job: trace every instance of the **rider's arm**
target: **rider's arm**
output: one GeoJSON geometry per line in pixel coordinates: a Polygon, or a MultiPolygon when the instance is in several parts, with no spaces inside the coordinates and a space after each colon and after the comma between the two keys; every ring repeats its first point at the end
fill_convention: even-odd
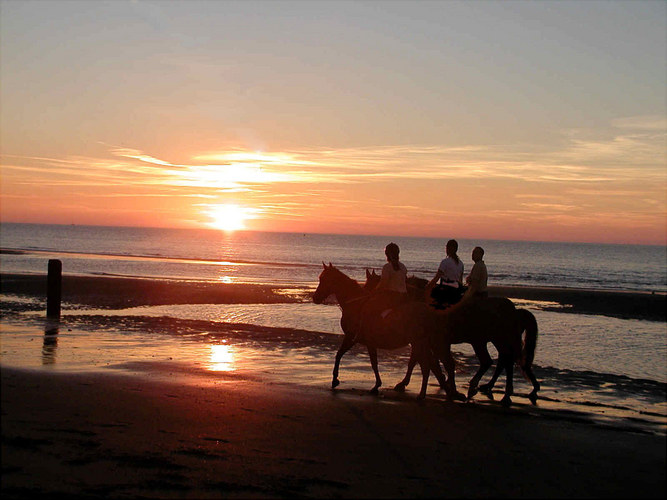
{"type": "Polygon", "coordinates": [[[437,282],[443,275],[443,273],[439,268],[434,277],[428,284],[426,288],[428,289],[433,287],[437,282]]]}

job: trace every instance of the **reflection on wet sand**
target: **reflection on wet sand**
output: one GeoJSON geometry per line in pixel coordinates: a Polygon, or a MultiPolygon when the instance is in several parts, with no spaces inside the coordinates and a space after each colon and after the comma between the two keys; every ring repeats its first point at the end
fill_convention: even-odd
{"type": "Polygon", "coordinates": [[[222,344],[224,345],[210,345],[210,363],[208,366],[209,370],[214,371],[222,371],[227,372],[235,370],[234,350],[231,346],[222,344]]]}
{"type": "Polygon", "coordinates": [[[59,320],[47,319],[45,324],[42,351],[42,365],[48,365],[55,364],[60,324],[59,320]]]}

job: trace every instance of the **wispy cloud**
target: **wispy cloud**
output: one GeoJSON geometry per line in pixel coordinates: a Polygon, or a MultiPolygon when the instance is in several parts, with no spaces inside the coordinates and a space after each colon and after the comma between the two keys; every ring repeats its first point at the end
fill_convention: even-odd
{"type": "Polygon", "coordinates": [[[164,213],[209,207],[223,203],[236,203],[267,217],[293,221],[326,219],[333,223],[378,224],[382,221],[408,225],[413,221],[428,225],[429,221],[458,220],[473,223],[475,217],[487,220],[563,224],[595,224],[596,219],[613,219],[646,226],[662,220],[667,214],[667,161],[665,157],[665,132],[659,119],[634,117],[615,121],[607,137],[581,130],[571,132],[566,143],[559,149],[519,145],[474,145],[454,148],[437,146],[409,145],[353,148],[306,148],[275,152],[234,149],[196,153],[187,162],[177,162],[137,148],[107,146],[105,156],[85,157],[2,156],[3,198],[29,196],[33,186],[46,186],[65,197],[75,197],[104,205],[104,200],[153,200],[156,205],[162,200],[183,200],[171,208],[160,206],[164,213]]]}

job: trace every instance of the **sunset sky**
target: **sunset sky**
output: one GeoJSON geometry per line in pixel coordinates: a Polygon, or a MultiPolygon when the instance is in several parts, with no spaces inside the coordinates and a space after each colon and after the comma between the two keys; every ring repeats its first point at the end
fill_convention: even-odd
{"type": "Polygon", "coordinates": [[[0,0],[0,75],[1,221],[169,227],[185,227],[469,238],[659,244],[667,243],[667,1],[365,1],[19,1],[0,0]]]}

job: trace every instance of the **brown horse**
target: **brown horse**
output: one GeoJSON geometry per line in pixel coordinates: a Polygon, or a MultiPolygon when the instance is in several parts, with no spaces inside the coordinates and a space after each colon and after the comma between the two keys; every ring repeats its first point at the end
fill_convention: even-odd
{"type": "Polygon", "coordinates": [[[341,326],[344,333],[344,339],[336,355],[332,381],[332,389],[339,385],[338,375],[341,358],[355,343],[361,343],[367,347],[376,382],[370,393],[376,394],[382,383],[379,373],[377,361],[377,349],[397,349],[408,345],[412,346],[411,358],[420,365],[422,376],[422,384],[418,399],[425,397],[430,369],[431,353],[429,343],[429,333],[433,326],[433,316],[427,304],[414,301],[407,302],[395,308],[384,318],[367,318],[364,310],[369,294],[355,281],[333,266],[323,264],[323,270],[319,277],[319,284],[313,295],[313,302],[320,305],[329,295],[334,295],[342,311],[341,326]]]}
{"type": "Polygon", "coordinates": [[[540,386],[532,371],[532,364],[535,352],[538,332],[537,323],[531,312],[521,309],[517,310],[509,299],[502,297],[491,297],[487,298],[465,300],[441,312],[436,313],[436,328],[438,332],[434,346],[436,356],[443,361],[451,391],[455,391],[454,361],[451,352],[451,344],[464,343],[471,344],[480,362],[480,367],[469,383],[468,398],[472,398],[477,391],[479,382],[492,363],[486,344],[490,341],[497,349],[499,356],[497,367],[491,382],[485,388],[489,392],[502,370],[506,370],[506,384],[504,397],[501,401],[503,405],[510,406],[513,392],[513,367],[516,362],[534,387],[528,398],[535,404],[540,386]],[[521,340],[525,331],[525,341],[521,340]]]}
{"type": "MultiPolygon", "coordinates": [[[[500,297],[465,300],[442,311],[435,312],[435,333],[431,341],[431,346],[437,359],[442,360],[448,375],[447,395],[461,396],[455,389],[454,362],[451,352],[451,345],[458,343],[471,343],[480,363],[479,369],[470,381],[467,399],[471,398],[477,393],[479,382],[492,363],[487,347],[488,342],[493,343],[499,354],[497,366],[490,382],[478,388],[490,396],[494,385],[504,368],[507,377],[505,392],[502,402],[505,406],[511,404],[511,396],[513,392],[513,366],[516,362],[533,385],[533,389],[528,397],[535,404],[540,386],[532,371],[532,364],[536,347],[538,328],[534,315],[528,310],[515,308],[514,304],[508,299],[500,297]],[[525,341],[521,341],[525,331],[525,341]]],[[[428,295],[422,287],[425,281],[412,276],[408,281],[409,289],[412,284],[411,296],[418,300],[427,300],[428,295]]],[[[404,379],[396,385],[396,389],[404,388],[409,382],[415,362],[411,359],[404,379]]],[[[379,279],[378,274],[367,272],[367,286],[372,287],[379,279]]]]}

